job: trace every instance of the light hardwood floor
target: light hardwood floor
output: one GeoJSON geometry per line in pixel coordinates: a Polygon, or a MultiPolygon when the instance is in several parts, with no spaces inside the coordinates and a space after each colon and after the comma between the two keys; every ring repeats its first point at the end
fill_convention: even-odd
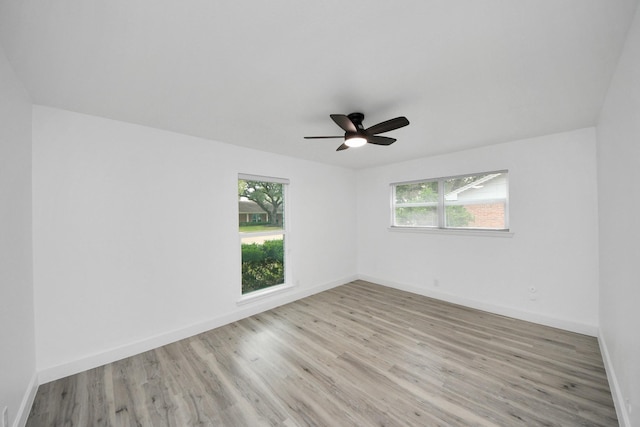
{"type": "Polygon", "coordinates": [[[32,426],[362,426],[614,426],[618,424],[598,344],[594,338],[499,316],[364,282],[357,281],[145,353],[40,386],[27,425],[32,426]]]}

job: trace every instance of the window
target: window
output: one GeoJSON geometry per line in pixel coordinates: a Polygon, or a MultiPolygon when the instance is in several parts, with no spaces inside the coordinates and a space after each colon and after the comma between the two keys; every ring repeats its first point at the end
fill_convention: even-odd
{"type": "Polygon", "coordinates": [[[408,228],[465,229],[480,230],[495,230],[508,231],[508,171],[498,171],[485,173],[392,184],[392,226],[408,228]]]}
{"type": "Polygon", "coordinates": [[[238,181],[239,231],[241,247],[242,295],[285,284],[285,243],[286,231],[284,214],[285,210],[286,187],[288,180],[247,175],[240,175],[238,181]]]}

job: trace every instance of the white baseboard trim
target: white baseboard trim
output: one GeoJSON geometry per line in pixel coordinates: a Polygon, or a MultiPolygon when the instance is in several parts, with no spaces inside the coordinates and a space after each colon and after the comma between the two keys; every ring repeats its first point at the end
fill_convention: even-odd
{"type": "Polygon", "coordinates": [[[36,373],[34,373],[30,381],[27,389],[24,395],[14,421],[13,426],[16,427],[22,427],[26,426],[27,420],[33,404],[37,392],[38,386],[38,377],[36,373]]]}
{"type": "Polygon", "coordinates": [[[355,275],[313,287],[301,289],[295,285],[288,291],[275,294],[269,297],[261,298],[242,305],[232,312],[201,322],[183,327],[142,340],[77,359],[67,363],[40,369],[38,373],[39,384],[42,384],[110,363],[163,346],[242,319],[347,283],[357,279],[355,275]]]}
{"type": "Polygon", "coordinates": [[[606,341],[601,330],[598,336],[598,340],[605,367],[606,372],[619,423],[620,427],[631,427],[630,417],[626,406],[624,396],[621,390],[610,356],[606,343],[606,341]]]}
{"type": "Polygon", "coordinates": [[[540,314],[512,308],[469,299],[412,285],[397,282],[365,275],[358,275],[359,279],[405,291],[476,309],[513,318],[582,334],[597,337],[598,335],[598,326],[565,320],[540,314]]]}

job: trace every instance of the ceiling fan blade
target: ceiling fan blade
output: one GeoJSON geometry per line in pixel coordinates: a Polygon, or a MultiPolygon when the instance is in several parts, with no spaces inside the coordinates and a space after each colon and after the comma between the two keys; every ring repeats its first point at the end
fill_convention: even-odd
{"type": "Polygon", "coordinates": [[[379,123],[368,128],[366,131],[368,134],[373,135],[386,132],[400,128],[409,125],[409,122],[407,118],[403,116],[401,116],[379,123]]]}
{"type": "Polygon", "coordinates": [[[331,139],[340,138],[344,138],[344,136],[305,136],[304,139],[331,139]]]}
{"type": "Polygon", "coordinates": [[[349,118],[348,116],[341,114],[331,114],[330,116],[335,123],[341,128],[347,132],[353,132],[353,133],[357,132],[357,128],[349,118]]]}
{"type": "Polygon", "coordinates": [[[393,144],[396,140],[397,139],[381,136],[369,135],[371,136],[367,136],[367,141],[370,143],[377,145],[389,145],[393,144]]]}
{"type": "Polygon", "coordinates": [[[349,148],[344,142],[342,145],[338,147],[336,151],[340,151],[345,150],[349,148]]]}

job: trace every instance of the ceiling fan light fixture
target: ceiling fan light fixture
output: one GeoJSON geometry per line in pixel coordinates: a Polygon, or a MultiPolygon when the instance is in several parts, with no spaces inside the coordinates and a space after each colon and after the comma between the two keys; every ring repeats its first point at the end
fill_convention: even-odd
{"type": "Polygon", "coordinates": [[[345,141],[345,145],[346,145],[351,148],[361,147],[365,145],[367,143],[367,139],[359,135],[353,135],[355,136],[346,137],[345,141]]]}

